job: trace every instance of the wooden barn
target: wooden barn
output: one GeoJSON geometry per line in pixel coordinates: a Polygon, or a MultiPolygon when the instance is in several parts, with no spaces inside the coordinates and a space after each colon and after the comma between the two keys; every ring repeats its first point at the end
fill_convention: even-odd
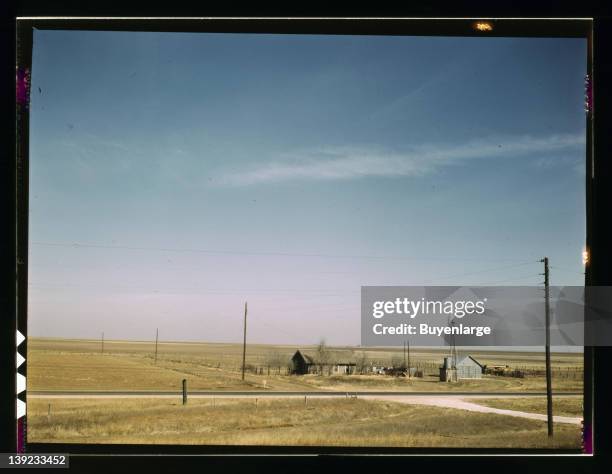
{"type": "Polygon", "coordinates": [[[482,365],[472,357],[468,355],[458,357],[454,368],[452,365],[452,357],[445,357],[443,364],[440,368],[440,381],[445,381],[450,382],[465,379],[478,379],[482,378],[483,370],[483,365],[482,365]]]}
{"type": "Polygon", "coordinates": [[[318,362],[315,357],[303,353],[299,350],[297,350],[291,359],[291,373],[296,375],[313,374],[338,375],[349,375],[355,373],[356,363],[347,361],[340,361],[318,362]]]}

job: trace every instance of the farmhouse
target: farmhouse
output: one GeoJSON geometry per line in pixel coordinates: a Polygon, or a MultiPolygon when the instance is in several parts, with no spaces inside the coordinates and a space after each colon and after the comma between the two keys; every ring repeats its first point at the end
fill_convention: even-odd
{"type": "Polygon", "coordinates": [[[339,361],[330,356],[329,361],[318,361],[315,356],[309,355],[297,350],[291,359],[291,373],[296,375],[313,374],[318,374],[335,375],[344,374],[349,375],[355,373],[356,363],[347,361],[339,361]]]}
{"type": "Polygon", "coordinates": [[[483,369],[483,365],[482,365],[472,357],[468,355],[458,356],[454,368],[452,365],[452,357],[445,357],[443,364],[440,368],[440,381],[445,381],[450,382],[465,379],[479,379],[482,377],[483,369]]]}

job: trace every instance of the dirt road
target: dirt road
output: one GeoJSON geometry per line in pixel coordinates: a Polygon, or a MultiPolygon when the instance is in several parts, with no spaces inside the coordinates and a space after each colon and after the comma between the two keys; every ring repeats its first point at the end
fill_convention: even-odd
{"type": "MultiPolygon", "coordinates": [[[[547,421],[547,415],[511,410],[502,409],[485,406],[470,402],[465,399],[466,397],[447,396],[439,397],[421,397],[401,396],[397,397],[391,396],[380,397],[367,395],[359,398],[366,399],[392,401],[400,403],[415,404],[457,409],[483,413],[492,413],[504,415],[532,419],[536,420],[547,421]]],[[[553,416],[553,422],[580,425],[583,419],[579,417],[553,416]]],[[[479,396],[471,398],[486,398],[479,396]]]]}

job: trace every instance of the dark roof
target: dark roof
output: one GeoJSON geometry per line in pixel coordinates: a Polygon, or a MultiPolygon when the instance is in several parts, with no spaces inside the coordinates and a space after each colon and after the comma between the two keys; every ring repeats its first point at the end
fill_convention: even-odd
{"type": "Polygon", "coordinates": [[[307,354],[298,350],[297,350],[293,357],[295,357],[299,354],[304,360],[307,364],[320,365],[330,366],[341,365],[356,365],[356,363],[354,362],[343,360],[338,360],[334,358],[338,355],[340,355],[330,351],[329,361],[321,364],[318,362],[316,356],[307,354]]]}

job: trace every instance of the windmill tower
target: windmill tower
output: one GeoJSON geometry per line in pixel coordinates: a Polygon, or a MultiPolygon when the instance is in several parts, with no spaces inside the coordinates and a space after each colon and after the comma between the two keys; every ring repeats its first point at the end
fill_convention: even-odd
{"type": "MultiPolygon", "coordinates": [[[[458,381],[457,368],[457,354],[455,341],[455,337],[454,333],[451,333],[449,348],[449,355],[446,357],[444,357],[444,362],[440,370],[440,381],[450,382],[454,382],[458,381]]],[[[456,322],[453,321],[449,321],[448,325],[452,328],[456,322]]]]}
{"type": "MultiPolygon", "coordinates": [[[[451,367],[455,372],[456,370],[457,360],[458,360],[457,356],[456,343],[454,331],[451,335],[450,353],[451,361],[451,367]]],[[[451,328],[454,328],[455,324],[454,320],[450,322],[451,328]]]]}

